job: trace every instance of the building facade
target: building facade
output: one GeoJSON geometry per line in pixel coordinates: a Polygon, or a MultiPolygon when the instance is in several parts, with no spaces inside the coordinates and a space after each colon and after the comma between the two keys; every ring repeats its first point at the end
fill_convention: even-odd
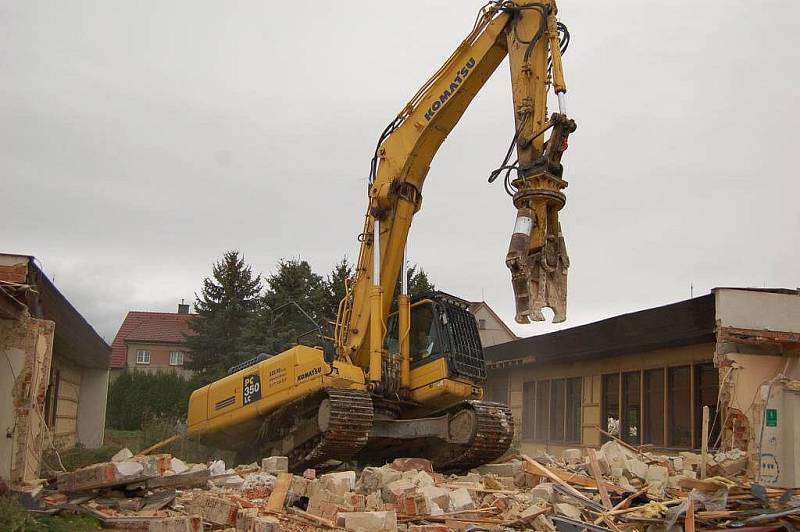
{"type": "Polygon", "coordinates": [[[174,371],[188,376],[192,372],[184,368],[190,356],[185,346],[185,336],[192,334],[188,322],[195,316],[189,312],[189,305],[181,303],[176,313],[132,311],[128,313],[112,343],[111,368],[115,375],[125,369],[132,369],[151,372],[158,371],[174,371]]]}
{"type": "Polygon", "coordinates": [[[488,365],[487,398],[507,402],[514,412],[523,453],[558,452],[571,447],[598,446],[612,434],[631,444],[669,451],[701,448],[703,407],[709,408],[709,448],[738,448],[751,452],[755,466],[765,461],[760,456],[770,454],[785,476],[790,472],[800,454],[800,441],[792,437],[766,439],[762,428],[767,410],[782,411],[783,422],[763,426],[766,431],[795,430],[793,419],[800,419],[800,411],[793,401],[800,400],[800,328],[800,297],[796,290],[719,288],[707,295],[552,333],[527,338],[485,349],[488,365]],[[784,449],[768,453],[763,447],[769,441],[782,442],[784,449]],[[794,449],[786,446],[794,440],[794,449]]]}
{"type": "Polygon", "coordinates": [[[15,485],[38,479],[42,450],[49,448],[64,449],[79,444],[92,448],[101,446],[103,441],[109,373],[110,348],[37,266],[33,257],[24,255],[0,254],[0,360],[7,369],[0,371],[0,426],[5,432],[5,438],[0,438],[0,477],[15,485]]]}
{"type": "Polygon", "coordinates": [[[469,310],[474,316],[477,323],[482,345],[484,348],[519,339],[513,332],[485,301],[469,303],[469,310]]]}

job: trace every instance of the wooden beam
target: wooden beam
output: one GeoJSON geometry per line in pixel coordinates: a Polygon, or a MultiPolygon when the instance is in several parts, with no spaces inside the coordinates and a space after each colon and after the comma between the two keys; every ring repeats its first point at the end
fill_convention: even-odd
{"type": "Polygon", "coordinates": [[[275,483],[267,504],[267,512],[283,513],[286,498],[292,481],[293,475],[290,473],[280,473],[275,483]]]}
{"type": "Polygon", "coordinates": [[[597,457],[596,452],[594,448],[589,448],[588,453],[590,469],[595,480],[596,481],[603,505],[607,511],[612,509],[612,504],[604,483],[597,457]]]}
{"type": "Polygon", "coordinates": [[[690,493],[687,507],[684,525],[684,532],[695,532],[695,521],[694,502],[692,497],[690,493]]]}
{"type": "Polygon", "coordinates": [[[139,452],[136,456],[142,456],[150,453],[153,451],[161,448],[172,443],[176,442],[185,437],[185,434],[176,434],[149,447],[139,452]]]}
{"type": "Polygon", "coordinates": [[[702,431],[701,454],[701,479],[706,479],[707,475],[708,447],[709,418],[710,416],[709,406],[703,406],[702,417],[702,431]]]}
{"type": "Polygon", "coordinates": [[[590,501],[587,497],[559,477],[544,466],[543,466],[526,455],[525,454],[519,456],[526,462],[524,466],[525,471],[533,475],[538,476],[546,477],[565,488],[568,492],[581,500],[590,501]]]}

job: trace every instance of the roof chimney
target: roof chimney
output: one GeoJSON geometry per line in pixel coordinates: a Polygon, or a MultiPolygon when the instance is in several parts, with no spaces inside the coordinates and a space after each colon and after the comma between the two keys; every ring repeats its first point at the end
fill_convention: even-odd
{"type": "Polygon", "coordinates": [[[189,304],[185,304],[183,298],[178,306],[178,314],[189,314],[190,306],[189,304]]]}

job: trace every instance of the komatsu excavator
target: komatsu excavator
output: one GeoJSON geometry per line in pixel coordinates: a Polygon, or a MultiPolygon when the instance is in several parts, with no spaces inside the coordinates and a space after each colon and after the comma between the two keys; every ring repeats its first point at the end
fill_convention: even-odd
{"type": "Polygon", "coordinates": [[[270,357],[262,356],[233,368],[229,375],[194,392],[190,398],[187,435],[216,446],[237,451],[242,461],[275,454],[288,456],[292,471],[344,461],[371,463],[398,456],[429,458],[440,472],[462,470],[493,461],[509,449],[515,429],[510,409],[502,403],[482,401],[486,370],[476,322],[461,300],[441,293],[412,302],[407,294],[405,247],[412,219],[421,206],[423,185],[434,155],[479,90],[507,55],[509,59],[516,130],[503,164],[491,174],[490,182],[501,176],[518,212],[506,261],[511,273],[519,323],[543,319],[542,308],[552,308],[555,322],[565,319],[568,260],[558,214],[565,202],[561,158],[576,124],[566,116],[562,55],[570,36],[565,26],[557,21],[555,0],[533,2],[493,1],[483,7],[467,37],[381,134],[371,165],[367,207],[354,276],[339,307],[332,337],[317,346],[298,345],[270,357]],[[547,95],[552,87],[559,110],[547,116],[547,95]],[[394,308],[392,300],[399,275],[402,286],[394,308]],[[509,162],[515,149],[517,161],[509,162]]]}

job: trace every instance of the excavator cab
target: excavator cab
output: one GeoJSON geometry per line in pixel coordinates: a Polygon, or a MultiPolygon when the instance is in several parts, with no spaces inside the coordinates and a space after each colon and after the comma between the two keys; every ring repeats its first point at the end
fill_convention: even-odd
{"type": "MultiPolygon", "coordinates": [[[[441,358],[445,358],[450,372],[450,377],[459,378],[482,384],[486,378],[485,365],[481,343],[475,318],[468,310],[468,302],[442,292],[435,292],[427,296],[416,300],[411,304],[410,355],[412,370],[441,358]]],[[[385,347],[388,353],[399,353],[399,322],[397,312],[388,318],[385,347]]]]}

